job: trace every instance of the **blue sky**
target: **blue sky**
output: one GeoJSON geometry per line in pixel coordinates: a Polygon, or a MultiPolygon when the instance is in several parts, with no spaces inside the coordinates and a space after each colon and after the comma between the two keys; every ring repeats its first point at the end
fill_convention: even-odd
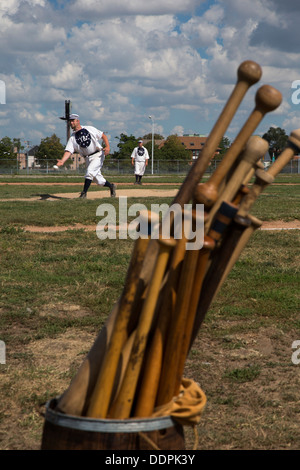
{"type": "Polygon", "coordinates": [[[79,0],[0,0],[1,29],[0,34],[0,78],[6,86],[6,104],[0,104],[0,138],[5,136],[30,141],[32,145],[40,144],[41,139],[56,133],[64,145],[66,137],[65,123],[58,118],[64,114],[64,100],[72,101],[72,111],[80,114],[82,124],[92,125],[106,132],[114,150],[118,141],[114,138],[122,133],[138,136],[151,132],[152,126],[149,114],[154,117],[155,131],[166,137],[174,132],[180,135],[194,133],[208,135],[232,90],[236,80],[237,67],[245,60],[254,60],[263,68],[262,80],[250,89],[226,134],[232,141],[253,109],[255,93],[261,85],[270,84],[283,94],[282,104],[276,111],[266,116],[256,132],[261,135],[272,126],[283,127],[287,133],[299,127],[300,104],[292,103],[292,83],[300,78],[299,28],[298,23],[300,4],[291,0],[221,0],[217,1],[183,0],[79,0]]]}

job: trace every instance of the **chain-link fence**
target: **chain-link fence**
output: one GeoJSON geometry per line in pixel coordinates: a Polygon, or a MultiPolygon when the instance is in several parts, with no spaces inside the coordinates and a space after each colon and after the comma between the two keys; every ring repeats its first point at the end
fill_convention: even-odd
{"type": "MultiPolygon", "coordinates": [[[[76,175],[81,176],[85,174],[85,164],[77,166],[74,163],[70,166],[66,165],[57,170],[52,167],[57,163],[57,160],[47,160],[43,162],[43,166],[36,165],[28,166],[21,165],[20,162],[0,159],[0,174],[5,175],[76,175]]],[[[190,161],[176,160],[154,160],[153,165],[150,159],[145,174],[146,176],[175,175],[186,175],[190,169],[192,164],[190,161]]],[[[134,171],[130,160],[121,160],[106,158],[103,169],[103,174],[108,175],[132,175],[134,171]]],[[[300,174],[300,158],[291,160],[284,168],[281,173],[292,174],[300,174]]],[[[219,160],[213,160],[207,168],[205,173],[208,175],[214,171],[220,162],[219,160]]],[[[271,162],[264,162],[266,169],[271,162]]]]}

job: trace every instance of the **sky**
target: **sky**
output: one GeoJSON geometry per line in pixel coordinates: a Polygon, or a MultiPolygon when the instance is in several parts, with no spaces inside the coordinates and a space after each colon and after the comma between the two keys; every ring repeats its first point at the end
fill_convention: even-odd
{"type": "Polygon", "coordinates": [[[287,134],[299,127],[300,95],[300,34],[299,23],[300,3],[293,0],[184,0],[5,0],[0,0],[0,137],[19,138],[30,146],[39,145],[42,139],[55,133],[66,145],[66,123],[59,118],[64,116],[66,99],[72,102],[72,112],[79,114],[82,125],[91,125],[105,132],[109,138],[112,151],[116,150],[119,136],[123,133],[140,137],[153,131],[166,137],[172,134],[209,134],[232,91],[237,79],[237,69],[244,60],[253,60],[261,66],[263,73],[260,81],[249,90],[225,134],[232,142],[253,109],[258,88],[267,83],[282,92],[282,103],[277,110],[267,114],[254,133],[262,136],[271,126],[284,128],[287,134]]]}

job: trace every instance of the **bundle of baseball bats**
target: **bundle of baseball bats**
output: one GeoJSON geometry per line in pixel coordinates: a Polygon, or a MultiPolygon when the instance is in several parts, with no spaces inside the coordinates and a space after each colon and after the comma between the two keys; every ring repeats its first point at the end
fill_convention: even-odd
{"type": "MultiPolygon", "coordinates": [[[[150,231],[139,237],[135,242],[122,292],[94,343],[68,388],[57,400],[56,410],[66,414],[106,419],[150,418],[156,408],[167,403],[178,395],[188,354],[211,304],[243,250],[252,234],[263,223],[250,214],[253,204],[267,185],[271,184],[276,176],[292,158],[300,152],[300,128],[291,133],[286,148],[266,172],[261,162],[269,147],[267,141],[253,134],[267,112],[273,111],[281,104],[282,94],[270,85],[263,85],[256,91],[254,108],[219,164],[208,180],[200,182],[226,131],[249,88],[260,80],[262,73],[261,67],[255,62],[248,60],[239,65],[235,86],[207,139],[201,154],[190,169],[173,202],[182,208],[182,218],[187,204],[192,207],[190,233],[183,232],[181,237],[174,237],[174,215],[170,212],[170,228],[169,237],[162,237],[161,221],[157,220],[158,237],[153,238],[150,231]],[[193,234],[198,203],[204,207],[203,224],[203,243],[199,249],[186,249],[189,236],[193,234]]],[[[149,213],[144,215],[149,223],[153,227],[153,214],[149,213]]]]}

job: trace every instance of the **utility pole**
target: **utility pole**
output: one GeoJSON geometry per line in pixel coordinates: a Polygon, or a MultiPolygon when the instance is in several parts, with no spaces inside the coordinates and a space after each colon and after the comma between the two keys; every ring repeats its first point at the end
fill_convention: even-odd
{"type": "Polygon", "coordinates": [[[69,121],[69,117],[71,113],[71,109],[72,105],[70,101],[71,100],[65,100],[65,116],[59,118],[66,121],[66,133],[67,143],[70,137],[70,130],[69,121]]]}
{"type": "Polygon", "coordinates": [[[152,122],[152,157],[151,155],[152,168],[151,172],[153,176],[153,170],[154,172],[153,168],[154,156],[154,120],[152,116],[149,116],[149,118],[152,122]]]}

